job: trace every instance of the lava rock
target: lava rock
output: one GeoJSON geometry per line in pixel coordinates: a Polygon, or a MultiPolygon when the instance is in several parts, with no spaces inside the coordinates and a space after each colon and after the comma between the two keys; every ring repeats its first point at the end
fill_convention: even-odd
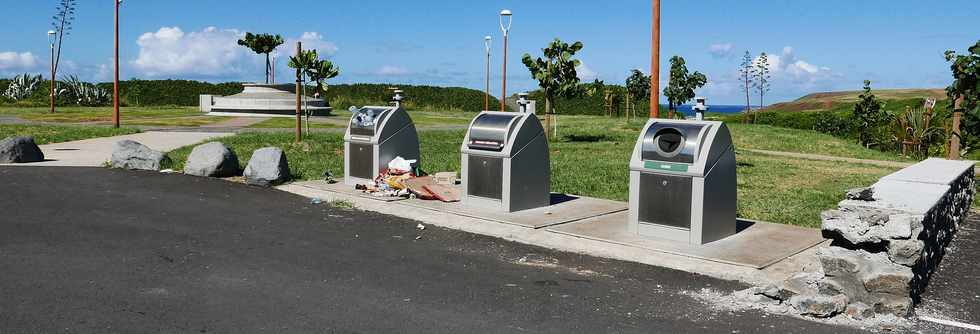
{"type": "Polygon", "coordinates": [[[254,151],[244,171],[244,176],[247,183],[252,185],[265,186],[271,186],[280,184],[290,179],[290,173],[287,158],[285,154],[280,148],[274,147],[265,147],[254,151]]]}
{"type": "Polygon", "coordinates": [[[845,194],[846,199],[854,200],[867,201],[874,201],[874,187],[866,187],[864,188],[856,188],[847,190],[846,195],[845,194]]]}
{"type": "Polygon", "coordinates": [[[926,245],[920,240],[891,240],[887,246],[888,257],[894,262],[903,265],[911,267],[918,263],[923,258],[922,251],[926,245]]]}
{"type": "Polygon", "coordinates": [[[861,302],[855,302],[848,305],[844,313],[856,320],[862,320],[872,318],[875,316],[874,309],[871,307],[861,302]]]}
{"type": "Polygon", "coordinates": [[[14,136],[16,137],[9,137],[0,141],[0,163],[22,163],[39,162],[44,160],[44,154],[37,145],[32,137],[14,136]]]}
{"type": "Polygon", "coordinates": [[[146,170],[159,171],[162,167],[162,165],[170,163],[170,159],[165,153],[151,149],[144,145],[132,140],[122,140],[115,143],[113,149],[110,162],[111,167],[135,170],[146,170]]]}
{"type": "Polygon", "coordinates": [[[219,142],[212,142],[199,145],[194,147],[187,159],[184,169],[184,174],[209,177],[228,177],[237,175],[240,170],[240,164],[237,155],[225,145],[219,142]]]}
{"type": "Polygon", "coordinates": [[[845,311],[848,301],[848,297],[842,294],[833,296],[813,295],[798,295],[790,299],[790,304],[802,315],[807,315],[820,318],[828,318],[845,311]]]}

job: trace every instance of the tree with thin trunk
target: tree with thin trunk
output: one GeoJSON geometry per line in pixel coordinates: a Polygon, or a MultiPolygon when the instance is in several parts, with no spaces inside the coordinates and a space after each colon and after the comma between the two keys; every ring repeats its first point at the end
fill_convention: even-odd
{"type": "Polygon", "coordinates": [[[754,68],[753,74],[754,80],[753,84],[756,90],[759,94],[760,100],[759,107],[761,110],[764,106],[764,95],[770,90],[771,86],[770,82],[771,72],[767,54],[764,51],[755,61],[753,66],[754,68]]]}
{"type": "Polygon", "coordinates": [[[966,54],[959,54],[951,50],[945,52],[945,60],[950,63],[950,68],[953,79],[952,83],[946,88],[946,92],[953,106],[954,119],[958,113],[961,117],[962,132],[958,129],[952,129],[952,136],[958,136],[959,144],[962,148],[961,155],[980,144],[980,94],[980,39],[974,45],[969,47],[966,54]]]}
{"type": "Polygon", "coordinates": [[[750,52],[746,50],[739,68],[739,79],[746,98],[746,108],[743,114],[743,123],[748,123],[749,115],[751,111],[750,92],[752,89],[752,84],[754,79],[753,74],[753,60],[750,52]]]}
{"type": "Polygon", "coordinates": [[[270,59],[270,55],[276,48],[284,43],[283,39],[280,35],[262,34],[254,34],[247,32],[244,39],[240,39],[237,41],[238,45],[245,46],[257,54],[263,54],[266,56],[265,77],[265,83],[268,84],[270,83],[271,64],[270,59]]]}
{"type": "Polygon", "coordinates": [[[675,55],[669,61],[671,66],[668,85],[664,90],[664,95],[668,100],[669,107],[668,112],[668,118],[673,119],[678,106],[692,100],[696,95],[695,90],[703,86],[707,83],[707,77],[703,74],[699,72],[690,73],[683,58],[675,55]]]}
{"type": "Polygon", "coordinates": [[[637,69],[633,69],[630,76],[626,79],[627,99],[627,114],[629,114],[630,107],[635,113],[635,104],[644,98],[649,97],[650,93],[651,80],[650,76],[644,75],[643,72],[637,69]]]}
{"type": "Polygon", "coordinates": [[[557,38],[542,50],[544,57],[532,58],[530,54],[523,54],[522,61],[531,73],[532,77],[537,81],[545,96],[545,132],[551,139],[551,131],[550,126],[553,106],[557,108],[554,102],[556,97],[571,97],[578,92],[579,79],[575,68],[580,65],[580,61],[572,58],[574,54],[583,48],[583,43],[575,42],[571,44],[565,43],[557,38]]]}
{"type": "MultiPolygon", "coordinates": [[[[52,65],[51,92],[53,101],[57,91],[55,87],[56,85],[56,77],[58,70],[63,42],[64,37],[70,35],[72,28],[72,24],[75,18],[76,0],[59,0],[56,10],[56,14],[52,18],[52,25],[55,36],[54,45],[55,43],[54,57],[52,65]]],[[[51,112],[54,112],[54,106],[52,101],[51,112]]]]}

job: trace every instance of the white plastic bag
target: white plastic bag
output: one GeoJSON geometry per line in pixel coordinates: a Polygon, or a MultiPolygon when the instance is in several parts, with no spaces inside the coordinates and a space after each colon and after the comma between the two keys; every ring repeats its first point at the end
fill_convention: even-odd
{"type": "Polygon", "coordinates": [[[413,163],[414,165],[418,160],[407,160],[400,156],[398,156],[392,160],[388,164],[388,168],[390,173],[400,174],[405,173],[411,172],[413,163]]]}

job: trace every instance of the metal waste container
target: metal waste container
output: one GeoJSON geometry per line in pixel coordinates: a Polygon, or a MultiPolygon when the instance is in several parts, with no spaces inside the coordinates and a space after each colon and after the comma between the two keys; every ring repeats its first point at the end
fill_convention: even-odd
{"type": "Polygon", "coordinates": [[[386,169],[389,162],[396,157],[400,156],[408,160],[418,160],[417,164],[421,162],[418,136],[414,124],[406,111],[400,107],[365,106],[359,109],[354,110],[344,137],[344,146],[345,158],[344,163],[345,183],[349,185],[363,184],[371,182],[381,172],[386,169]]]}
{"type": "Polygon", "coordinates": [[[650,119],[643,129],[634,147],[630,164],[629,228],[640,235],[685,242],[700,245],[724,238],[736,233],[736,213],[737,203],[735,159],[734,149],[729,130],[724,123],[711,121],[650,119]]]}
{"type": "Polygon", "coordinates": [[[477,115],[471,122],[461,148],[461,171],[463,190],[462,202],[466,205],[511,212],[546,206],[550,205],[550,164],[548,146],[543,127],[534,113],[499,112],[485,111],[477,115]]]}

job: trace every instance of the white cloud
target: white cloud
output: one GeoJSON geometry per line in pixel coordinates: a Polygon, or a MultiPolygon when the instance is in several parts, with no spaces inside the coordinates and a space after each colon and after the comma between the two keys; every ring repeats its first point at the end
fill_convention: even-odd
{"type": "MultiPolygon", "coordinates": [[[[263,78],[265,58],[237,44],[237,40],[243,37],[245,33],[238,29],[221,29],[214,27],[208,27],[200,31],[186,32],[176,27],[162,27],[156,31],[144,33],[137,40],[139,51],[138,57],[129,63],[138,74],[150,77],[162,77],[177,76],[194,78],[251,79],[263,78]]],[[[295,55],[295,41],[303,41],[303,49],[317,49],[321,56],[328,57],[339,51],[334,43],[325,40],[321,34],[316,32],[305,32],[298,37],[289,38],[277,50],[279,54],[290,56],[295,55]]],[[[287,59],[283,55],[279,59],[287,59]]]]}
{"type": "Polygon", "coordinates": [[[243,47],[237,45],[237,40],[245,34],[237,29],[219,29],[215,27],[210,27],[198,32],[184,33],[180,27],[161,27],[158,31],[145,33],[138,38],[137,43],[140,48],[138,57],[129,63],[138,71],[152,77],[158,76],[179,75],[224,76],[242,73],[247,65],[243,62],[250,51],[243,47]]]}
{"type": "Polygon", "coordinates": [[[10,52],[0,52],[0,71],[25,71],[37,69],[39,67],[40,61],[38,57],[29,52],[17,53],[19,52],[8,51],[10,52]]]}
{"type": "Polygon", "coordinates": [[[717,44],[713,44],[709,46],[709,52],[713,57],[718,58],[726,58],[730,57],[734,55],[733,50],[734,52],[734,44],[730,43],[719,43],[717,44]]]}
{"type": "MultiPolygon", "coordinates": [[[[780,54],[767,54],[767,57],[770,69],[774,78],[778,78],[791,79],[799,82],[814,81],[823,78],[830,77],[835,75],[829,67],[823,66],[818,66],[798,58],[791,46],[785,46],[780,54]]],[[[754,61],[757,65],[760,60],[758,56],[754,61]]]]}
{"type": "Polygon", "coordinates": [[[576,72],[579,79],[584,82],[587,81],[592,81],[598,78],[598,73],[593,70],[587,66],[584,62],[581,62],[579,66],[576,68],[576,72]]]}
{"type": "Polygon", "coordinates": [[[296,44],[298,42],[302,42],[302,48],[305,50],[317,49],[319,56],[326,58],[335,54],[340,49],[332,42],[324,40],[322,35],[317,32],[305,32],[298,38],[293,38],[287,39],[285,43],[277,48],[277,53],[284,54],[291,56],[295,56],[296,44]]]}
{"type": "Polygon", "coordinates": [[[410,73],[408,70],[402,67],[390,65],[385,65],[380,68],[376,73],[376,74],[384,76],[399,76],[406,75],[410,73]]]}

